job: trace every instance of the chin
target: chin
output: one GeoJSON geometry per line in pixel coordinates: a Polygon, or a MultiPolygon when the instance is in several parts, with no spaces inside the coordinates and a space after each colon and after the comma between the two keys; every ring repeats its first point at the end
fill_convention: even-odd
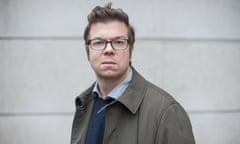
{"type": "Polygon", "coordinates": [[[99,76],[97,77],[99,77],[107,79],[114,79],[119,78],[124,74],[118,73],[120,72],[110,71],[106,71],[104,72],[96,74],[99,76]]]}
{"type": "Polygon", "coordinates": [[[101,74],[100,73],[101,77],[110,78],[114,78],[119,76],[119,74],[111,71],[107,71],[109,72],[105,72],[101,74]]]}

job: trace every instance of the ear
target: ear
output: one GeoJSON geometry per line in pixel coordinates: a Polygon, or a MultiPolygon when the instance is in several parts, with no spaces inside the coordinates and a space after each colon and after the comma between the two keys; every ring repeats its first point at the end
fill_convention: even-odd
{"type": "Polygon", "coordinates": [[[132,44],[129,49],[129,53],[130,51],[129,56],[130,60],[131,60],[134,47],[132,44]]]}
{"type": "Polygon", "coordinates": [[[86,46],[85,48],[87,56],[88,62],[90,60],[89,53],[89,48],[86,46]]]}

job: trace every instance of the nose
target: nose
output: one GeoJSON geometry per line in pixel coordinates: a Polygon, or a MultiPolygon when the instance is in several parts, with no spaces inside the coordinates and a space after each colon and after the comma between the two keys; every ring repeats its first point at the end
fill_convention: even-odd
{"type": "Polygon", "coordinates": [[[106,48],[104,50],[104,54],[110,55],[108,54],[114,54],[115,51],[110,42],[109,41],[106,45],[106,48]]]}
{"type": "Polygon", "coordinates": [[[111,42],[108,42],[107,41],[105,50],[114,50],[114,48],[112,46],[111,42]]]}

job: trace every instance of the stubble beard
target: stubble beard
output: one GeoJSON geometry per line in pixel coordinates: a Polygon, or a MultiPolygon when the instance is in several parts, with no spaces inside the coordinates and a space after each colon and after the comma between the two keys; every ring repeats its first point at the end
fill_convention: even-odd
{"type": "Polygon", "coordinates": [[[95,73],[98,79],[100,80],[109,81],[113,81],[111,82],[116,81],[118,81],[122,79],[126,74],[128,72],[128,68],[127,68],[123,70],[118,72],[119,71],[110,70],[112,71],[99,72],[95,71],[95,73]]]}

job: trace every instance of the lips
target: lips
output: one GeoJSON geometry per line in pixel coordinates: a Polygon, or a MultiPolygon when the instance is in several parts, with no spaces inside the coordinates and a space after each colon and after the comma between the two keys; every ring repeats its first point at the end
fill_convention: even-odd
{"type": "Polygon", "coordinates": [[[105,61],[103,62],[101,63],[103,64],[110,65],[117,64],[115,62],[111,61],[105,61]]]}
{"type": "Polygon", "coordinates": [[[116,63],[112,61],[103,61],[102,64],[103,65],[108,67],[111,66],[115,65],[116,63]]]}

